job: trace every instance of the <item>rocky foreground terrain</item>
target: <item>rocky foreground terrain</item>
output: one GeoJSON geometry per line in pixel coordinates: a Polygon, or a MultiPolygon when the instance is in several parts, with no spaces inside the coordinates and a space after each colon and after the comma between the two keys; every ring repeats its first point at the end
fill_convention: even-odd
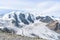
{"type": "Polygon", "coordinates": [[[45,39],[33,38],[28,37],[24,36],[17,35],[8,33],[2,32],[0,30],[0,40],[45,40],[45,39]]]}

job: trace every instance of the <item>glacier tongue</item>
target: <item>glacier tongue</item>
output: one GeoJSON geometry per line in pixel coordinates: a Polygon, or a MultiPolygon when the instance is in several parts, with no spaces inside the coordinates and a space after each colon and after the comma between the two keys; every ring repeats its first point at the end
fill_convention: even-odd
{"type": "MultiPolygon", "coordinates": [[[[41,38],[49,40],[59,40],[58,36],[60,36],[60,34],[57,33],[51,30],[45,26],[47,24],[39,21],[34,21],[36,22],[28,25],[24,25],[24,27],[20,28],[13,25],[14,24],[9,23],[9,25],[5,25],[4,27],[3,24],[0,28],[1,29],[5,28],[12,29],[15,31],[15,34],[23,36],[34,37],[41,38]]],[[[5,24],[8,22],[4,23],[5,24]]]]}
{"type": "Polygon", "coordinates": [[[22,27],[23,35],[30,37],[37,37],[45,39],[51,39],[51,40],[55,39],[59,39],[58,36],[60,35],[55,32],[49,29],[44,25],[47,25],[41,22],[39,22],[37,23],[31,24],[23,28],[22,27]],[[33,34],[33,35],[32,36],[32,34],[33,34]]]}
{"type": "Polygon", "coordinates": [[[46,27],[47,23],[44,23],[38,20],[36,20],[35,16],[36,17],[36,15],[33,16],[32,14],[28,14],[28,13],[22,13],[23,16],[19,16],[21,14],[20,12],[16,12],[14,11],[8,14],[6,14],[5,16],[4,15],[2,19],[0,19],[0,24],[2,24],[0,25],[0,29],[4,30],[4,28],[7,28],[8,30],[11,30],[11,29],[15,31],[15,34],[17,34],[17,35],[21,35],[21,36],[28,36],[28,37],[37,37],[37,38],[43,38],[43,39],[47,39],[47,40],[59,40],[58,36],[60,36],[60,34],[57,33],[51,30],[49,28],[46,27]],[[23,27],[18,27],[16,25],[13,24],[17,23],[19,26],[23,26],[23,27]],[[28,22],[29,24],[27,25],[27,24],[24,24],[24,22],[28,22]],[[11,18],[9,18],[9,15],[11,16],[11,18]],[[14,20],[14,22],[12,23],[12,20],[14,20]],[[34,21],[34,23],[29,21],[34,21]],[[27,18],[31,19],[31,20],[29,20],[27,18]],[[28,17],[30,15],[30,17],[28,17]],[[21,17],[19,18],[19,17],[21,17]],[[24,18],[22,19],[22,18],[24,18]],[[25,21],[25,20],[27,20],[25,21]],[[17,14],[18,13],[18,14],[17,14]],[[24,15],[23,14],[24,14],[24,15]]]}

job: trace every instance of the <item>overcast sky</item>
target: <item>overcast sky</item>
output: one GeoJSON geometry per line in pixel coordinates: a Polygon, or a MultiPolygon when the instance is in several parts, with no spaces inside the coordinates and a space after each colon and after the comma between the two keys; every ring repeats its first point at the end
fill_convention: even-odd
{"type": "MultiPolygon", "coordinates": [[[[0,0],[0,9],[7,9],[20,10],[22,9],[31,10],[37,11],[43,14],[44,13],[52,13],[56,15],[58,13],[60,13],[60,0],[0,0]]],[[[60,15],[59,14],[59,16],[60,16],[60,15]]]]}

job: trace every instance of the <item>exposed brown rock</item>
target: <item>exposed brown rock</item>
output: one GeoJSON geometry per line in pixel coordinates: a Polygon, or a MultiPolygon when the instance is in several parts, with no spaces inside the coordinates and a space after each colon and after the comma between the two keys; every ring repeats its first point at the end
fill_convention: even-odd
{"type": "Polygon", "coordinates": [[[56,31],[58,33],[60,33],[59,25],[60,23],[58,21],[54,21],[46,25],[49,29],[56,31]]]}

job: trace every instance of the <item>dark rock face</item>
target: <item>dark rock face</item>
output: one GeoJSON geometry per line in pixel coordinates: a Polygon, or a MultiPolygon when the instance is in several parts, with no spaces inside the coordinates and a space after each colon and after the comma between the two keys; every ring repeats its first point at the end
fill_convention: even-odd
{"type": "Polygon", "coordinates": [[[39,19],[43,19],[45,17],[37,16],[36,19],[38,20],[39,19]]]}
{"type": "MultiPolygon", "coordinates": [[[[34,16],[32,14],[28,14],[27,18],[26,15],[22,13],[21,13],[17,16],[18,15],[14,13],[13,19],[14,18],[13,20],[12,18],[12,23],[16,24],[15,25],[15,26],[20,27],[22,25],[18,24],[21,22],[19,20],[21,20],[22,23],[23,21],[23,23],[28,25],[29,23],[29,21],[33,23],[34,23],[34,16]],[[18,17],[19,19],[18,21],[18,17]]],[[[9,14],[9,19],[11,17],[9,14]]]]}
{"type": "Polygon", "coordinates": [[[20,13],[19,17],[21,21],[25,24],[29,24],[29,22],[25,19],[25,15],[21,13],[20,13]]]}
{"type": "Polygon", "coordinates": [[[37,35],[32,33],[31,35],[33,36],[37,36],[37,35]]]}
{"type": "Polygon", "coordinates": [[[58,28],[60,29],[60,22],[58,28]]]}
{"type": "MultiPolygon", "coordinates": [[[[32,20],[30,13],[27,19],[31,22],[34,23],[34,20],[32,20]]],[[[32,14],[32,16],[33,16],[33,15],[32,14]]]]}
{"type": "Polygon", "coordinates": [[[0,29],[2,32],[12,33],[16,33],[15,32],[13,29],[4,28],[5,29],[0,29]]]}
{"type": "Polygon", "coordinates": [[[9,13],[9,18],[11,18],[11,15],[9,13]]]}
{"type": "Polygon", "coordinates": [[[36,18],[37,20],[40,19],[40,21],[47,23],[51,22],[52,21],[54,20],[50,17],[48,16],[44,17],[38,16],[36,18]]]}
{"type": "Polygon", "coordinates": [[[55,31],[60,30],[60,23],[57,22],[56,25],[55,30],[54,28],[55,31]]]}
{"type": "Polygon", "coordinates": [[[56,23],[56,26],[54,30],[56,30],[54,31],[58,30],[59,25],[58,24],[60,23],[56,23]]]}
{"type": "Polygon", "coordinates": [[[14,12],[14,16],[13,16],[15,20],[12,20],[12,23],[15,23],[15,26],[19,27],[19,21],[16,14],[14,12]]]}
{"type": "Polygon", "coordinates": [[[54,20],[50,17],[48,16],[45,17],[40,20],[41,21],[47,23],[51,22],[52,21],[54,20]]]}

